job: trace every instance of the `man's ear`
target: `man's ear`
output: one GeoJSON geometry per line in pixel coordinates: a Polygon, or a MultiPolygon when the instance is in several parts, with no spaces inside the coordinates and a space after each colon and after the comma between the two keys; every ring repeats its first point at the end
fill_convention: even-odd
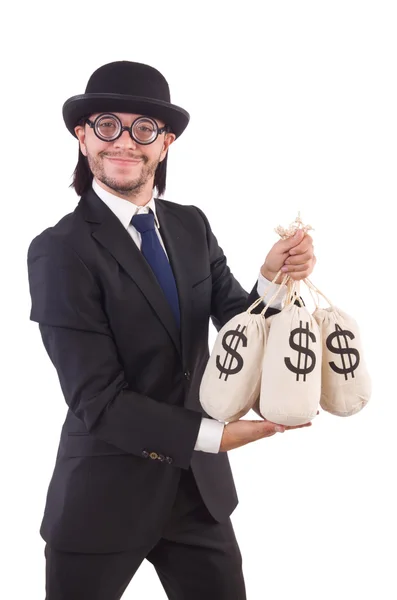
{"type": "Polygon", "coordinates": [[[161,163],[164,159],[171,144],[175,141],[176,137],[174,133],[168,133],[164,141],[161,154],[160,157],[160,161],[161,163]]]}

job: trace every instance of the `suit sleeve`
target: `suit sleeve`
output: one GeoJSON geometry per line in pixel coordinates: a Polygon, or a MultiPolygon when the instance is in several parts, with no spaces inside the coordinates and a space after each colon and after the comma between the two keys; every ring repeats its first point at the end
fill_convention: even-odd
{"type": "Polygon", "coordinates": [[[142,456],[145,451],[153,451],[171,458],[174,466],[188,469],[201,423],[201,414],[183,407],[170,405],[135,392],[128,388],[110,327],[102,305],[100,288],[91,272],[74,251],[46,230],[31,243],[28,253],[28,272],[32,305],[30,318],[39,324],[44,345],[50,358],[56,369],[65,399],[70,409],[85,425],[90,434],[133,455],[142,456]]]}
{"type": "MultiPolygon", "coordinates": [[[[217,240],[211,229],[208,219],[202,211],[196,207],[205,224],[211,269],[212,281],[211,320],[218,331],[232,318],[236,315],[248,309],[259,297],[257,290],[257,280],[255,283],[249,295],[234,277],[231,272],[222,249],[218,244],[217,240]]],[[[266,318],[281,311],[275,308],[270,307],[266,312],[266,318]]],[[[252,312],[258,315],[265,305],[262,301],[252,312]]]]}

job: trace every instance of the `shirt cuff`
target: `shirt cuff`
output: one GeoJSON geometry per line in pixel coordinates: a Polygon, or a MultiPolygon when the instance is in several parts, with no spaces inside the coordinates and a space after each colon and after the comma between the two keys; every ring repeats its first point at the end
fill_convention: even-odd
{"type": "Polygon", "coordinates": [[[201,423],[196,443],[194,450],[212,453],[218,453],[220,448],[221,441],[225,425],[223,422],[203,417],[201,423]]]}
{"type": "Polygon", "coordinates": [[[264,296],[266,293],[266,297],[264,300],[265,303],[269,301],[276,292],[276,291],[280,290],[277,298],[268,306],[281,310],[282,308],[282,304],[286,296],[288,290],[286,285],[281,285],[273,283],[266,279],[260,271],[257,286],[257,292],[259,296],[264,296]]]}

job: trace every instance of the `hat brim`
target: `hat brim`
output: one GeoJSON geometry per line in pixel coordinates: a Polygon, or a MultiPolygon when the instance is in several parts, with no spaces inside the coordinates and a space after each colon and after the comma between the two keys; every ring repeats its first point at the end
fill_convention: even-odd
{"type": "Polygon", "coordinates": [[[62,110],[63,117],[66,127],[73,136],[77,137],[74,130],[80,119],[84,116],[99,112],[115,112],[141,114],[162,120],[165,124],[170,126],[174,134],[178,137],[182,134],[188,124],[190,117],[189,113],[180,107],[164,101],[141,97],[107,93],[90,93],[71,97],[64,104],[62,110]]]}

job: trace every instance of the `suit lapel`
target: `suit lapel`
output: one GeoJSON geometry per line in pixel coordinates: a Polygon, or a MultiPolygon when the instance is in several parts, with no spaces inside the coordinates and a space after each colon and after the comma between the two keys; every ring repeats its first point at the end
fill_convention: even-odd
{"type": "MultiPolygon", "coordinates": [[[[137,285],[145,296],[169,334],[179,353],[181,353],[181,347],[180,334],[173,313],[153,272],[140,251],[126,230],[114,214],[100,199],[93,190],[89,190],[80,200],[79,207],[83,214],[85,220],[93,224],[92,236],[105,248],[109,251],[126,272],[137,285]]],[[[179,286],[184,287],[182,274],[177,272],[179,262],[176,256],[176,247],[171,238],[175,233],[175,227],[167,228],[165,215],[160,211],[162,215],[159,219],[164,241],[176,279],[181,307],[181,328],[185,320],[182,307],[185,303],[179,286]]]]}

